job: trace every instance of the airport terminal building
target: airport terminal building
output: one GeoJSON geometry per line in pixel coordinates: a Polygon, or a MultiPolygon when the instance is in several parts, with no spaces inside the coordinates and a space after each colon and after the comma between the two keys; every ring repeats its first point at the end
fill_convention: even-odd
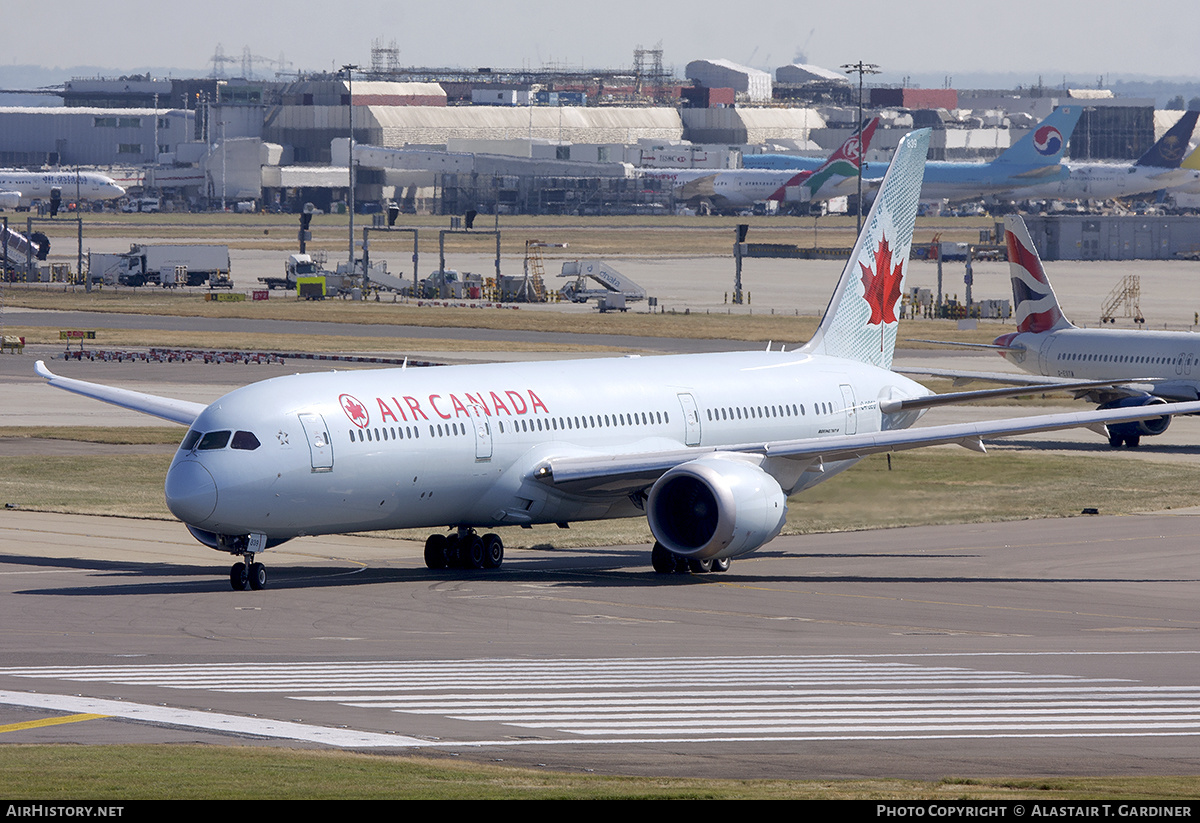
{"type": "MultiPolygon", "coordinates": [[[[63,107],[0,107],[0,165],[29,168],[83,166],[109,170],[124,186],[152,190],[177,208],[209,208],[234,199],[273,209],[295,210],[308,201],[327,209],[348,198],[348,154],[335,157],[338,140],[385,149],[474,154],[470,169],[373,167],[360,159],[354,200],[363,205],[395,200],[409,210],[454,212],[469,204],[481,210],[552,211],[592,208],[677,207],[637,171],[670,158],[684,167],[738,168],[745,153],[788,152],[820,157],[840,145],[856,126],[857,109],[838,73],[798,64],[781,67],[776,76],[719,59],[688,63],[688,84],[676,84],[653,62],[642,65],[636,78],[596,71],[560,76],[480,70],[456,73],[396,69],[348,78],[330,73],[277,82],[203,78],[167,81],[144,77],[69,81],[62,90],[63,107]]],[[[1153,101],[1040,89],[1005,92],[872,88],[867,111],[882,118],[867,160],[888,161],[900,137],[911,128],[932,127],[931,160],[980,160],[993,158],[1017,141],[1057,105],[1070,101],[1088,107],[1068,146],[1070,158],[1126,160],[1139,155],[1178,115],[1154,110],[1153,101]]]]}

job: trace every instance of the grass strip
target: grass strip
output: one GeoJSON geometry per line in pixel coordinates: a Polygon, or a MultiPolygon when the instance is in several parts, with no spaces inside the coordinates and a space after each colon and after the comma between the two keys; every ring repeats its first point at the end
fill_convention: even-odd
{"type": "Polygon", "coordinates": [[[19,788],[21,799],[85,800],[288,799],[425,799],[429,800],[502,799],[854,799],[949,801],[987,799],[1052,801],[1103,798],[1115,801],[1152,798],[1156,801],[1195,799],[1200,779],[1189,776],[1143,777],[1084,777],[911,780],[745,780],[663,777],[629,777],[571,773],[444,758],[434,758],[234,746],[156,745],[66,746],[42,745],[9,745],[0,747],[0,785],[19,788]],[[232,775],[250,775],[251,779],[231,779],[232,775]]]}

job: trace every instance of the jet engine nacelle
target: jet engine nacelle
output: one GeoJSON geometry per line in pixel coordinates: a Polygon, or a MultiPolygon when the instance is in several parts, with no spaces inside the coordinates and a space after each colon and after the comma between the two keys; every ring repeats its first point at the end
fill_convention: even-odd
{"type": "Polygon", "coordinates": [[[756,465],[734,457],[708,456],[676,466],[660,477],[649,492],[646,509],[650,530],[659,543],[680,556],[701,560],[731,558],[753,551],[778,535],[785,521],[786,497],[777,481],[756,465]]]}
{"type": "MultiPolygon", "coordinates": [[[[1166,431],[1171,421],[1171,416],[1163,416],[1144,420],[1108,425],[1110,435],[1133,436],[1150,436],[1161,435],[1166,431]]],[[[1098,407],[1102,410],[1106,410],[1118,408],[1130,408],[1149,405],[1161,405],[1167,402],[1162,398],[1150,395],[1125,397],[1105,404],[1098,407]]]]}

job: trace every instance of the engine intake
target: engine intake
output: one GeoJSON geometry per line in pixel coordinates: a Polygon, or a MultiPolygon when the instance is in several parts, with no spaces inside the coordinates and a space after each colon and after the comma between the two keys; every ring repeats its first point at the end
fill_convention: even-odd
{"type": "MultiPolygon", "coordinates": [[[[1131,436],[1154,436],[1163,434],[1169,427],[1171,420],[1170,415],[1137,421],[1132,421],[1125,423],[1111,424],[1107,427],[1112,435],[1131,436]]],[[[1126,397],[1099,406],[1100,410],[1106,410],[1118,408],[1130,408],[1151,405],[1161,405],[1167,402],[1162,398],[1150,395],[1126,397]]]]}
{"type": "Polygon", "coordinates": [[[754,550],[774,538],[781,530],[786,518],[786,498],[778,482],[756,465],[736,457],[709,456],[676,466],[660,477],[649,492],[646,509],[650,529],[657,541],[675,554],[700,560],[736,557],[754,550]]]}

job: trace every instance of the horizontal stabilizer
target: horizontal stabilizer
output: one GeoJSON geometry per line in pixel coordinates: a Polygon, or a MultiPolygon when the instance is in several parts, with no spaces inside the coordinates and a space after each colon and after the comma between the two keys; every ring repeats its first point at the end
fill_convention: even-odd
{"type": "Polygon", "coordinates": [[[1026,347],[1022,346],[1006,346],[994,344],[970,343],[962,342],[944,341],[928,339],[910,339],[906,342],[912,342],[959,347],[982,349],[996,351],[1026,351],[1026,347]]]}

